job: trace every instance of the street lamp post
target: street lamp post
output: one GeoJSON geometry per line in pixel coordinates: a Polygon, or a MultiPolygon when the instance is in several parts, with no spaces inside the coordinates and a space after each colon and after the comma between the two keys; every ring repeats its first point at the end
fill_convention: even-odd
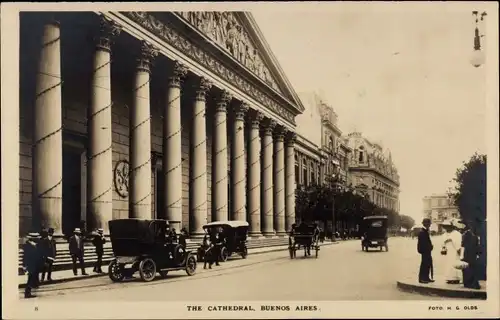
{"type": "Polygon", "coordinates": [[[478,25],[479,21],[484,21],[484,17],[487,15],[486,12],[483,12],[479,15],[478,11],[473,11],[472,14],[474,15],[475,19],[475,25],[474,44],[473,51],[471,59],[471,63],[476,69],[485,63],[485,55],[483,50],[481,50],[481,38],[484,37],[484,33],[482,36],[480,33],[478,25]]]}

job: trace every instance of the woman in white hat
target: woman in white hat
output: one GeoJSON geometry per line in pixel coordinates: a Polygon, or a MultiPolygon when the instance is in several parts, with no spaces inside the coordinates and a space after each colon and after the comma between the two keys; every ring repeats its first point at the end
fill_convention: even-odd
{"type": "Polygon", "coordinates": [[[462,275],[460,270],[455,267],[460,264],[462,236],[460,232],[458,231],[461,227],[459,222],[455,220],[446,221],[441,224],[446,231],[447,232],[443,235],[444,237],[441,253],[446,256],[445,260],[446,282],[450,284],[460,284],[462,275]]]}

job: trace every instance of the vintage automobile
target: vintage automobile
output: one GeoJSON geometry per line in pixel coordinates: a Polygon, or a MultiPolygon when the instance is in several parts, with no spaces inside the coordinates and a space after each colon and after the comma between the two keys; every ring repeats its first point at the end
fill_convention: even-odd
{"type": "Polygon", "coordinates": [[[196,273],[197,264],[195,255],[189,251],[186,251],[182,245],[168,241],[166,231],[168,224],[166,220],[121,219],[120,219],[108,221],[113,254],[115,258],[109,263],[109,277],[114,282],[120,282],[125,278],[129,278],[138,271],[142,280],[148,282],[153,280],[158,272],[162,277],[166,277],[169,271],[184,270],[190,277],[196,273]]]}
{"type": "Polygon", "coordinates": [[[314,224],[310,224],[302,223],[298,225],[290,236],[289,244],[290,242],[289,248],[290,258],[293,259],[296,257],[296,251],[302,247],[304,248],[304,257],[311,256],[311,249],[315,250],[315,257],[318,258],[320,247],[319,243],[320,237],[320,229],[314,224]]]}
{"type": "MultiPolygon", "coordinates": [[[[236,253],[240,254],[244,260],[248,256],[247,239],[249,225],[247,221],[233,220],[231,221],[217,221],[209,223],[203,226],[206,235],[210,235],[214,232],[218,233],[221,245],[220,250],[220,255],[219,260],[225,262],[231,256],[236,253]]],[[[197,249],[197,255],[198,261],[203,261],[206,249],[203,244],[197,249]]]]}
{"type": "Polygon", "coordinates": [[[363,218],[363,222],[361,227],[362,231],[361,243],[363,251],[367,251],[371,248],[375,248],[379,247],[381,252],[384,247],[387,252],[389,250],[388,245],[388,218],[385,216],[367,216],[363,218]]]}

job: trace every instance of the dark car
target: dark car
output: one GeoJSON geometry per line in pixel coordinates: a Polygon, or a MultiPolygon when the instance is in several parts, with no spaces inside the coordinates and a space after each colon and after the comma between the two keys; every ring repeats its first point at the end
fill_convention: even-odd
{"type": "Polygon", "coordinates": [[[109,269],[109,276],[113,282],[117,282],[121,281],[126,277],[132,277],[133,274],[138,271],[143,281],[152,281],[158,272],[162,277],[166,277],[169,271],[181,270],[185,270],[187,274],[191,276],[195,274],[197,265],[196,256],[179,244],[168,241],[168,236],[166,232],[169,223],[165,220],[121,219],[109,221],[110,238],[115,259],[110,262],[109,269]]]}
{"type": "MultiPolygon", "coordinates": [[[[231,256],[236,253],[241,255],[244,260],[248,256],[247,239],[249,225],[247,221],[234,220],[232,221],[217,221],[209,223],[203,226],[203,228],[206,234],[218,233],[221,245],[220,250],[220,261],[226,261],[231,256]]],[[[202,244],[198,249],[197,255],[198,257],[198,261],[203,261],[204,257],[204,253],[206,250],[202,244]]]]}
{"type": "Polygon", "coordinates": [[[387,252],[388,250],[388,218],[385,216],[368,216],[364,217],[362,225],[362,236],[361,238],[362,250],[367,251],[371,248],[380,248],[380,251],[382,251],[384,247],[387,252]]]}

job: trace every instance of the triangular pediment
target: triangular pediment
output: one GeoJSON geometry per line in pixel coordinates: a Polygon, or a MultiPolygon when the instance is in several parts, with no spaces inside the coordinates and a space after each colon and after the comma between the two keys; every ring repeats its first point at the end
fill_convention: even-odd
{"type": "Polygon", "coordinates": [[[200,32],[213,41],[213,43],[235,59],[244,68],[291,103],[299,112],[303,112],[305,109],[297,95],[277,61],[269,46],[265,40],[260,30],[251,13],[247,12],[211,11],[188,11],[176,13],[200,32]]]}

